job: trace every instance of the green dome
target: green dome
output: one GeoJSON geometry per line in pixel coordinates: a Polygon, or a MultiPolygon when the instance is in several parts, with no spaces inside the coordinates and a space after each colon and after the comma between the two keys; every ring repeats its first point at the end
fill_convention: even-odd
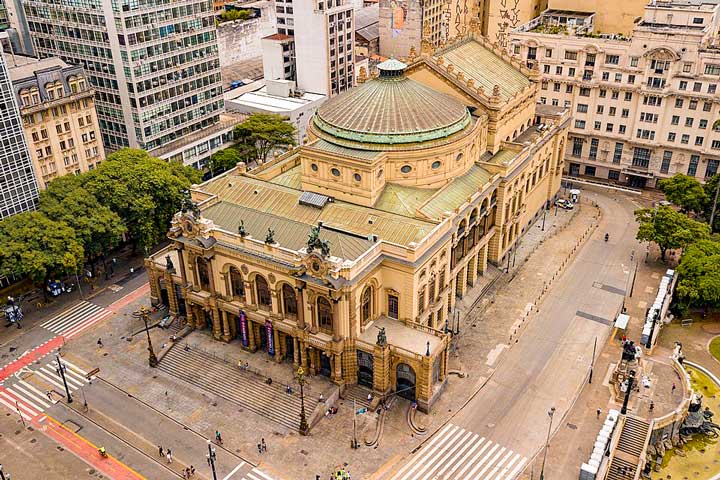
{"type": "Polygon", "coordinates": [[[396,60],[389,60],[378,65],[380,76],[330,99],[319,107],[313,119],[314,125],[324,139],[332,142],[333,137],[354,142],[378,144],[399,144],[424,142],[444,138],[460,131],[467,127],[471,122],[470,114],[466,106],[456,99],[408,78],[403,75],[405,64],[396,60]]]}

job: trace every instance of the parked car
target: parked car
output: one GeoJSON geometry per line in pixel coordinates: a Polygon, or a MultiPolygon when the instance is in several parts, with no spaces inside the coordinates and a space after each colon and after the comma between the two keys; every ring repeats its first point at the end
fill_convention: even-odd
{"type": "Polygon", "coordinates": [[[234,89],[246,85],[244,84],[246,83],[241,80],[237,80],[230,83],[230,89],[234,89]]]}
{"type": "Polygon", "coordinates": [[[570,201],[565,199],[558,199],[555,203],[556,206],[567,210],[571,210],[574,208],[574,204],[570,201]]]}

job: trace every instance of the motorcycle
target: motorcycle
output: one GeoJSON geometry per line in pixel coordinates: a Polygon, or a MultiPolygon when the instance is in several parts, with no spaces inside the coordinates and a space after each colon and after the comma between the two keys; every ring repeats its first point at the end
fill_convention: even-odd
{"type": "Polygon", "coordinates": [[[103,447],[99,447],[98,450],[99,454],[104,458],[108,458],[108,455],[105,448],[103,447]]]}

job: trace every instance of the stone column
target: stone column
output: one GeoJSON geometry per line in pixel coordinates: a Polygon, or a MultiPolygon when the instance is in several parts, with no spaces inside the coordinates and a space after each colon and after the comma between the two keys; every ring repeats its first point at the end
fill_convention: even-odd
{"type": "Polygon", "coordinates": [[[187,292],[186,290],[185,295],[186,317],[187,325],[194,328],[196,327],[195,323],[195,319],[193,314],[192,305],[187,298],[187,292]]]}
{"type": "Polygon", "coordinates": [[[160,303],[161,297],[159,284],[158,273],[155,267],[153,266],[151,261],[147,260],[146,259],[145,264],[148,275],[150,290],[151,304],[160,303]]]}
{"type": "Polygon", "coordinates": [[[212,259],[208,259],[207,261],[206,259],[208,269],[209,283],[210,288],[210,292],[214,297],[216,294],[216,287],[215,282],[214,269],[212,259]]]}
{"type": "Polygon", "coordinates": [[[423,356],[419,370],[419,372],[416,371],[416,400],[418,404],[418,408],[422,411],[426,413],[429,411],[429,407],[432,391],[432,373],[433,357],[427,356],[423,356]]]}
{"type": "Polygon", "coordinates": [[[303,293],[304,289],[300,287],[296,287],[297,321],[298,326],[301,330],[305,328],[304,313],[304,304],[303,293]]]}
{"type": "Polygon", "coordinates": [[[212,326],[213,336],[215,340],[221,340],[221,324],[220,315],[217,306],[211,307],[212,326]]]}
{"type": "Polygon", "coordinates": [[[231,336],[228,318],[228,314],[225,310],[221,311],[222,319],[222,337],[223,341],[228,342],[230,341],[232,337],[231,336]]]}
{"type": "Polygon", "coordinates": [[[178,258],[180,277],[181,275],[182,285],[187,285],[187,278],[183,250],[180,246],[176,250],[178,258]]]}
{"type": "Polygon", "coordinates": [[[336,299],[331,299],[332,303],[333,327],[333,340],[337,342],[341,340],[341,333],[340,326],[341,328],[340,309],[340,298],[336,299]]]}
{"type": "Polygon", "coordinates": [[[280,338],[278,330],[274,326],[273,331],[273,337],[275,348],[275,361],[279,364],[282,360],[283,355],[282,354],[282,349],[281,347],[279,338],[280,338]]]}
{"type": "Polygon", "coordinates": [[[272,288],[271,290],[270,288],[271,304],[271,312],[275,315],[273,316],[278,316],[280,315],[281,307],[279,297],[279,295],[276,289],[272,288]]]}
{"type": "Polygon", "coordinates": [[[255,324],[249,319],[247,319],[248,325],[248,349],[252,352],[256,352],[257,348],[255,337],[255,324]]]}
{"type": "Polygon", "coordinates": [[[255,304],[253,284],[251,282],[243,280],[244,282],[245,305],[253,305],[255,304]]]}
{"type": "Polygon", "coordinates": [[[178,300],[175,287],[171,273],[166,271],[164,274],[165,280],[166,285],[168,293],[169,313],[172,315],[177,315],[178,311],[179,311],[178,300]]]}
{"type": "Polygon", "coordinates": [[[373,390],[384,394],[390,391],[392,387],[391,382],[391,357],[389,345],[382,347],[375,344],[373,355],[373,390]]]}
{"type": "Polygon", "coordinates": [[[343,380],[342,374],[342,370],[341,355],[339,354],[334,354],[332,360],[333,360],[332,364],[333,368],[333,381],[337,384],[341,384],[343,380]]]}
{"type": "Polygon", "coordinates": [[[293,364],[294,370],[298,370],[297,369],[300,364],[300,344],[301,344],[296,337],[293,337],[293,364]]]}

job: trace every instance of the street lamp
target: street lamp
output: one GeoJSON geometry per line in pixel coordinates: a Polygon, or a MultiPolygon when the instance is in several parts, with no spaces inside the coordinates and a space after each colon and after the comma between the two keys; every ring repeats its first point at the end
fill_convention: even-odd
{"type": "Polygon", "coordinates": [[[303,435],[308,435],[309,428],[306,417],[304,401],[304,386],[306,382],[305,377],[305,372],[302,366],[297,369],[296,379],[300,387],[301,405],[300,420],[299,433],[303,435]]]}
{"type": "Polygon", "coordinates": [[[633,387],[636,373],[635,370],[630,370],[629,375],[627,381],[627,385],[623,402],[623,405],[620,413],[624,415],[627,413],[627,408],[631,391],[633,387]]]}
{"type": "Polygon", "coordinates": [[[210,439],[207,440],[208,448],[208,452],[207,456],[209,465],[211,466],[213,476],[213,480],[217,480],[217,476],[215,467],[216,455],[216,451],[213,447],[210,439]]]}
{"type": "Polygon", "coordinates": [[[148,319],[149,313],[145,306],[141,306],[139,312],[134,312],[133,315],[136,318],[140,318],[143,320],[145,327],[145,331],[147,336],[149,357],[149,366],[153,368],[158,366],[159,362],[155,354],[152,346],[151,339],[149,332],[148,319]]]}
{"type": "Polygon", "coordinates": [[[544,480],[544,468],[546,461],[547,454],[549,445],[549,439],[551,432],[552,425],[554,413],[555,413],[556,409],[555,407],[550,407],[552,408],[548,411],[548,415],[550,419],[549,424],[545,447],[544,452],[540,476],[540,480],[544,480]]]}
{"type": "Polygon", "coordinates": [[[73,402],[66,378],[65,373],[66,368],[61,362],[59,355],[56,355],[57,363],[57,371],[58,375],[62,378],[64,386],[66,391],[68,405],[73,402]]]}

